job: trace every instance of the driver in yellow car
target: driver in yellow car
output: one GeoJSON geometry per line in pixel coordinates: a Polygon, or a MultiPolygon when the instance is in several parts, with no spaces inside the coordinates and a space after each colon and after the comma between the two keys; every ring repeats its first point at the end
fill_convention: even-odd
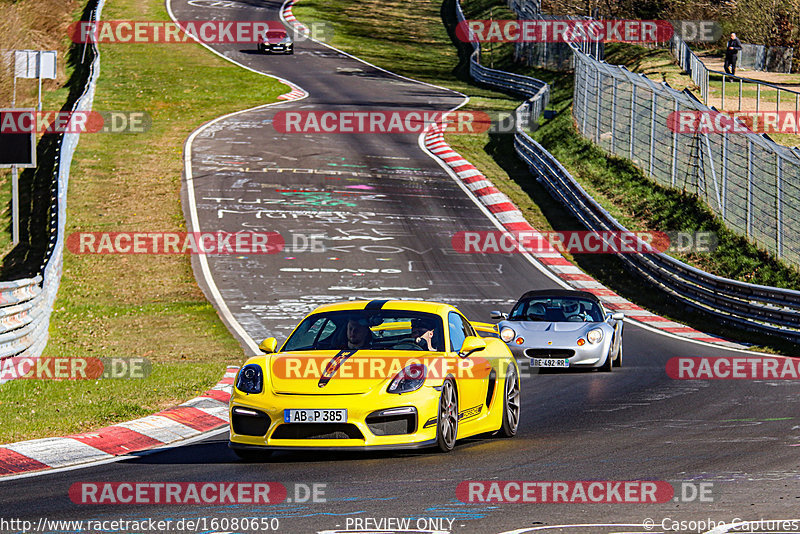
{"type": "Polygon", "coordinates": [[[347,323],[346,332],[347,338],[346,349],[361,349],[370,348],[373,340],[372,333],[367,325],[365,320],[361,319],[351,318],[347,323]]]}

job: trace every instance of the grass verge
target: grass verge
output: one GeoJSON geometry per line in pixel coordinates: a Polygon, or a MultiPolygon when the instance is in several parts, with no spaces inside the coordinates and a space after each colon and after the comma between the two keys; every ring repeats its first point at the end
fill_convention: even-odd
{"type": "MultiPolygon", "coordinates": [[[[714,254],[685,256],[680,259],[723,276],[774,286],[800,288],[800,274],[726,229],[701,201],[689,195],[661,187],[645,177],[631,162],[607,154],[577,133],[571,116],[572,74],[527,68],[513,62],[511,45],[491,45],[494,68],[535,76],[552,84],[551,106],[557,113],[553,119],[544,122],[535,135],[595,198],[631,229],[713,231],[719,235],[720,245],[714,254]]],[[[460,91],[471,97],[467,110],[507,110],[517,106],[520,100],[470,84],[466,64],[468,45],[451,40],[442,22],[442,15],[452,8],[452,0],[416,2],[412,7],[402,1],[304,0],[293,9],[302,22],[327,21],[335,26],[333,45],[394,72],[460,91]]],[[[541,230],[572,230],[581,228],[580,223],[568,214],[531,175],[516,156],[511,135],[485,133],[478,135],[448,135],[449,144],[477,167],[518,205],[530,223],[541,230]]],[[[700,314],[644,284],[639,277],[629,274],[614,255],[582,255],[571,258],[585,271],[625,297],[657,313],[716,335],[747,341],[766,350],[797,354],[799,348],[771,337],[741,331],[700,314]]],[[[666,50],[611,46],[608,50],[610,63],[623,64],[658,81],[666,81],[677,90],[694,87],[690,79],[682,74],[666,50]]],[[[494,19],[513,18],[506,8],[491,0],[465,1],[463,5],[467,19],[486,19],[492,9],[494,19]]],[[[482,58],[490,57],[485,43],[482,58]]]]}
{"type": "MultiPolygon", "coordinates": [[[[0,386],[0,443],[89,430],[123,420],[139,417],[183,401],[215,384],[228,364],[240,364],[244,354],[196,285],[188,256],[102,255],[77,256],[65,251],[64,272],[50,327],[50,339],[44,356],[59,357],[142,357],[152,361],[152,372],[146,379],[70,381],[16,380],[0,386]]],[[[94,102],[94,110],[148,111],[152,118],[152,128],[144,134],[83,134],[73,162],[68,196],[67,233],[82,231],[186,231],[180,203],[183,142],[200,124],[225,113],[271,102],[287,90],[283,84],[232,65],[197,44],[122,44],[101,46],[101,73],[94,102]]],[[[161,0],[118,0],[106,5],[103,15],[108,20],[169,20],[161,0]]]]}

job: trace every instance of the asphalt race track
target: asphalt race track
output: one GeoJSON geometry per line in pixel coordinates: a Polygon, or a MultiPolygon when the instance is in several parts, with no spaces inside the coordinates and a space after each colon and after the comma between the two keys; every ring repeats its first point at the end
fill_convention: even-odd
{"type": "MultiPolygon", "coordinates": [[[[800,385],[795,381],[676,381],[665,375],[665,364],[671,356],[740,356],[745,354],[625,325],[625,366],[610,373],[523,374],[522,422],[517,437],[506,440],[487,438],[462,440],[452,453],[277,453],[260,464],[241,463],[227,448],[227,431],[187,445],[113,463],[0,482],[4,514],[31,520],[114,520],[278,517],[279,532],[308,533],[349,529],[365,532],[431,532],[496,533],[537,528],[545,532],[664,532],[671,521],[800,518],[800,385]],[[471,504],[458,501],[455,488],[464,480],[535,481],[650,480],[670,482],[680,498],[682,484],[710,483],[712,502],[668,502],[660,504],[471,504]],[[302,497],[304,485],[324,484],[324,502],[286,502],[270,505],[78,505],[67,495],[72,484],[84,482],[282,482],[291,500],[302,497]],[[407,531],[354,519],[413,518],[407,531]],[[648,517],[654,521],[651,530],[642,525],[648,517]],[[613,526],[568,526],[605,523],[613,526]]],[[[185,213],[193,231],[273,231],[281,233],[289,246],[279,254],[240,256],[193,257],[198,280],[249,354],[257,342],[271,334],[283,340],[292,326],[317,304],[355,298],[415,298],[453,303],[472,319],[488,322],[490,309],[507,309],[524,291],[557,285],[524,256],[457,254],[450,241],[456,231],[498,229],[486,213],[444,169],[420,148],[418,135],[280,134],[270,124],[275,112],[289,110],[448,110],[461,104],[465,98],[450,91],[394,76],[316,43],[296,42],[294,56],[261,55],[244,45],[213,45],[218,52],[252,69],[288,79],[309,93],[307,98],[235,114],[198,129],[186,148],[190,163],[183,191],[185,213]],[[313,249],[310,235],[325,235],[313,249]]],[[[280,2],[206,2],[175,0],[170,6],[177,20],[277,20],[280,2]]],[[[192,531],[245,531],[207,526],[192,531]]],[[[72,532],[69,528],[44,530],[72,532]]]]}

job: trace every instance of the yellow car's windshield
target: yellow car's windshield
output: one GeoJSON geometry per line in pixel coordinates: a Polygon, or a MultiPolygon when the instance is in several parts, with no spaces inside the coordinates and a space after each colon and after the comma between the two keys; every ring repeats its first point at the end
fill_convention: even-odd
{"type": "Polygon", "coordinates": [[[280,351],[366,349],[373,350],[393,350],[444,351],[444,333],[442,320],[438,315],[421,312],[397,310],[353,310],[317,313],[308,317],[300,324],[287,341],[280,351]]]}

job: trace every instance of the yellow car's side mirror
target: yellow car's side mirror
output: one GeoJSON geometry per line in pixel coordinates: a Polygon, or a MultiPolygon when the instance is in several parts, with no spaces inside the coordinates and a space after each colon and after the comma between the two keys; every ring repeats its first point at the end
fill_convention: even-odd
{"type": "Polygon", "coordinates": [[[465,358],[475,352],[484,350],[486,347],[486,342],[481,337],[475,336],[466,337],[458,354],[461,358],[465,358]]]}
{"type": "Polygon", "coordinates": [[[265,339],[260,343],[259,348],[261,351],[267,354],[274,353],[277,347],[277,339],[273,337],[270,337],[265,339]]]}

